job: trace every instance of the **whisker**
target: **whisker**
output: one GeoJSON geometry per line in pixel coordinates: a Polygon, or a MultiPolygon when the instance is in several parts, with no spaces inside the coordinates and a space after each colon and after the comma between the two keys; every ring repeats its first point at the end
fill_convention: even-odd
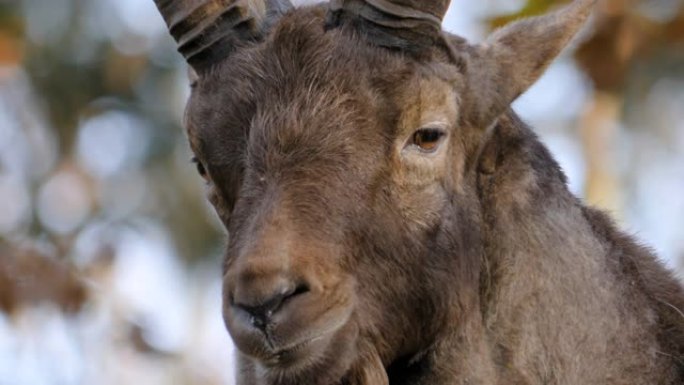
{"type": "Polygon", "coordinates": [[[682,317],[683,321],[684,319],[684,312],[672,304],[666,301],[659,299],[655,299],[659,302],[671,308],[682,317]]]}

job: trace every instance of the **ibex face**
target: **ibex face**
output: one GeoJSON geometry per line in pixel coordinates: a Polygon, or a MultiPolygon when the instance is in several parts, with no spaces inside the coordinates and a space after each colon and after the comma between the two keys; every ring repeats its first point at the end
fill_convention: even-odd
{"type": "Polygon", "coordinates": [[[441,32],[440,23],[449,3],[445,0],[425,1],[410,0],[334,1],[329,5],[295,10],[283,1],[156,0],[189,63],[198,75],[187,110],[187,129],[200,172],[210,186],[210,198],[230,234],[225,263],[224,320],[241,354],[240,381],[245,384],[334,384],[345,378],[348,383],[387,383],[385,368],[397,359],[427,349],[447,322],[453,324],[470,305],[467,292],[476,288],[481,250],[479,205],[473,180],[480,150],[488,138],[487,130],[517,96],[537,79],[587,17],[591,1],[580,1],[556,14],[515,24],[495,34],[486,44],[471,46],[461,39],[441,32]]]}

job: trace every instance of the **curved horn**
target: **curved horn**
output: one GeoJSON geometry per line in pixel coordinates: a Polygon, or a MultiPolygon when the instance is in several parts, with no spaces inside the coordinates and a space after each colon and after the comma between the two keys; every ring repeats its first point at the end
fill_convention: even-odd
{"type": "Polygon", "coordinates": [[[408,49],[408,50],[433,45],[440,35],[442,20],[449,6],[450,0],[331,0],[329,18],[328,22],[329,26],[336,26],[347,20],[357,23],[370,37],[373,42],[379,45],[393,48],[408,49]]]}
{"type": "Polygon", "coordinates": [[[266,27],[270,26],[278,18],[292,7],[290,0],[154,0],[172,35],[178,44],[179,50],[191,67],[199,72],[222,60],[230,54],[236,46],[260,39],[266,27]]]}

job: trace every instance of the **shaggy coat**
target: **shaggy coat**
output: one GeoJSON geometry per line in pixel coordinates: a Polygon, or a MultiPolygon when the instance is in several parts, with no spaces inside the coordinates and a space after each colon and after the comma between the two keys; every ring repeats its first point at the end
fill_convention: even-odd
{"type": "Polygon", "coordinates": [[[379,35],[372,25],[343,15],[331,18],[325,5],[286,11],[260,40],[236,47],[228,58],[200,73],[188,105],[186,124],[191,145],[208,185],[210,198],[229,233],[224,269],[224,318],[239,351],[238,385],[561,385],[676,385],[684,382],[684,290],[649,250],[618,230],[606,215],[585,205],[568,191],[566,177],[542,142],[507,106],[539,77],[589,14],[586,0],[581,8],[575,5],[559,13],[518,23],[497,33],[482,45],[471,45],[457,36],[441,33],[435,42],[421,47],[391,46],[393,40],[379,35]]]}

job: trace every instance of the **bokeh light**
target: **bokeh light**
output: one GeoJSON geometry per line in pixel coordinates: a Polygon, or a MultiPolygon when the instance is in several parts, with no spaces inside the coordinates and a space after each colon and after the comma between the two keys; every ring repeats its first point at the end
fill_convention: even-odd
{"type": "MultiPolygon", "coordinates": [[[[0,385],[125,384],[233,384],[234,351],[221,317],[221,260],[226,237],[205,199],[203,182],[196,174],[181,123],[188,93],[187,70],[152,0],[0,0],[0,385]]],[[[592,27],[551,67],[546,75],[513,106],[532,125],[569,175],[571,190],[589,203],[611,210],[622,226],[653,247],[670,267],[681,270],[684,260],[684,63],[684,0],[611,0],[601,7],[592,27]],[[605,20],[620,20],[615,29],[605,20]]],[[[559,0],[454,0],[444,23],[445,28],[477,43],[512,14],[522,15],[543,12],[559,0]]],[[[316,0],[300,0],[298,5],[320,2],[316,0]]]]}

